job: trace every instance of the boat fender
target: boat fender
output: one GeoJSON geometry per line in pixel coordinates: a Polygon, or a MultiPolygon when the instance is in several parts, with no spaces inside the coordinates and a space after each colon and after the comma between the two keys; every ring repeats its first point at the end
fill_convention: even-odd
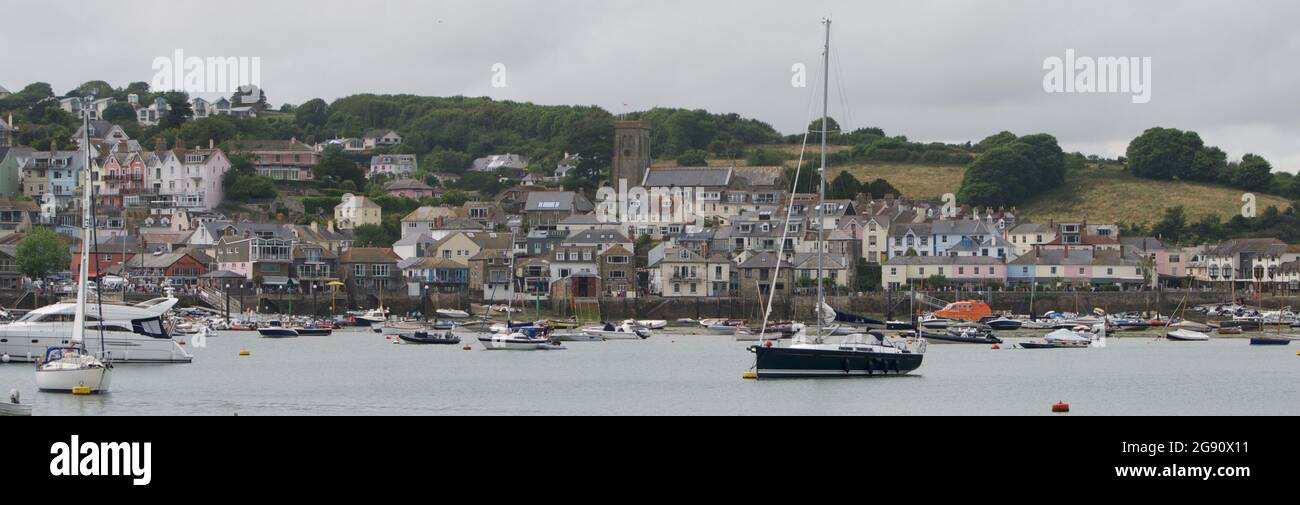
{"type": "Polygon", "coordinates": [[[842,364],[843,370],[846,374],[850,373],[850,363],[848,358],[844,358],[842,364]]]}

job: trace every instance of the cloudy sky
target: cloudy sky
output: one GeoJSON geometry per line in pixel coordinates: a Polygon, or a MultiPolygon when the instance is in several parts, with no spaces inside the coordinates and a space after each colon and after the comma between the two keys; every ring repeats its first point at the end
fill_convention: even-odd
{"type": "Polygon", "coordinates": [[[262,58],[262,83],[273,103],[300,103],[316,96],[327,100],[360,92],[485,96],[550,104],[594,104],[616,112],[662,106],[708,109],[759,118],[790,134],[807,124],[814,87],[791,87],[791,67],[799,62],[818,74],[823,16],[834,18],[832,114],[846,127],[877,126],[915,140],[974,141],[1001,130],[1053,133],[1071,150],[1116,156],[1140,131],[1155,125],[1195,130],[1236,158],[1249,151],[1266,156],[1279,170],[1300,171],[1300,10],[1300,2],[1253,0],[1213,1],[1027,1],[551,0],[544,1],[332,0],[187,0],[100,2],[70,0],[0,0],[0,12],[6,20],[0,39],[0,85],[15,90],[32,81],[51,82],[60,93],[88,79],[104,79],[117,86],[153,78],[152,60],[183,48],[187,56],[254,56],[262,58]],[[1151,103],[1135,104],[1125,94],[1048,94],[1043,88],[1045,58],[1064,57],[1068,48],[1086,57],[1151,57],[1151,103]],[[494,64],[505,65],[505,88],[492,87],[494,64]]]}

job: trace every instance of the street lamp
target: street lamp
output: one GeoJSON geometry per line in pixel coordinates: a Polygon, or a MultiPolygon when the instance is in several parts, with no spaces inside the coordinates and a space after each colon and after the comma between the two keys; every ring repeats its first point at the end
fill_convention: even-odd
{"type": "Polygon", "coordinates": [[[224,283],[225,299],[225,317],[228,324],[230,321],[230,295],[229,291],[230,287],[230,283],[228,281],[224,283]]]}

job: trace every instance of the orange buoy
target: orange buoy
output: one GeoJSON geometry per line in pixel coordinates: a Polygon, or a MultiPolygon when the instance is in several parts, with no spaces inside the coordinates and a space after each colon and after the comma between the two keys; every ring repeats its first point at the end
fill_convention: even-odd
{"type": "Polygon", "coordinates": [[[1068,413],[1070,410],[1070,404],[1063,402],[1059,402],[1052,405],[1052,413],[1068,413]]]}

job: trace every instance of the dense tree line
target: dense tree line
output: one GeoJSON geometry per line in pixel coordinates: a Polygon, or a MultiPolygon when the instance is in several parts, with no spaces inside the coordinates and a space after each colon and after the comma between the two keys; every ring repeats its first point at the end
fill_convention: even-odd
{"type": "Polygon", "coordinates": [[[1196,132],[1157,127],[1147,130],[1133,140],[1127,148],[1126,159],[1130,173],[1139,177],[1161,180],[1176,180],[1218,183],[1245,190],[1289,195],[1299,188],[1292,188],[1290,179],[1284,179],[1282,186],[1272,173],[1272,165],[1262,157],[1254,154],[1245,154],[1240,161],[1229,162],[1225,152],[1214,146],[1207,146],[1196,132]]]}
{"type": "Polygon", "coordinates": [[[1251,218],[1236,215],[1226,221],[1216,215],[1207,215],[1195,221],[1189,221],[1182,206],[1166,208],[1161,220],[1148,227],[1141,225],[1121,225],[1121,236],[1154,236],[1171,245],[1178,244],[1185,245],[1211,243],[1237,238],[1277,238],[1288,243],[1300,242],[1300,214],[1294,204],[1283,211],[1274,205],[1261,210],[1257,217],[1251,218]]]}

